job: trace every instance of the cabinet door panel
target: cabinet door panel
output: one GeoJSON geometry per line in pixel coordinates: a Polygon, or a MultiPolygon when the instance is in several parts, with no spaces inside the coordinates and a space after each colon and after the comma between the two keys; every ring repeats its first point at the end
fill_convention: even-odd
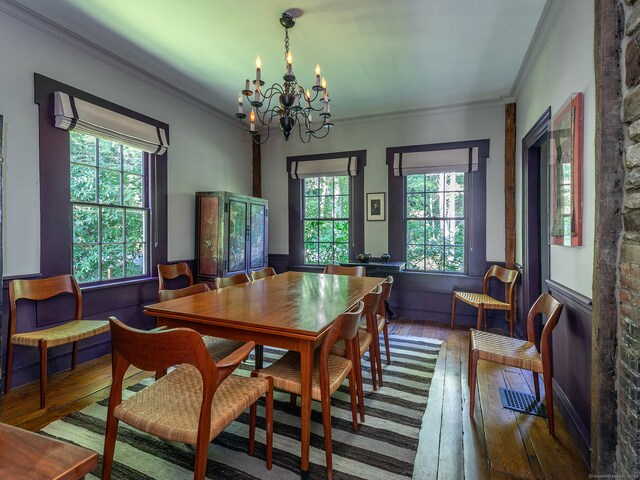
{"type": "Polygon", "coordinates": [[[250,219],[251,223],[250,228],[251,232],[250,245],[250,269],[264,268],[265,264],[265,250],[266,216],[265,205],[255,204],[250,204],[250,219]]]}
{"type": "Polygon", "coordinates": [[[230,200],[229,205],[229,226],[228,273],[232,273],[241,272],[246,270],[246,247],[247,225],[247,203],[239,201],[230,200]]]}
{"type": "Polygon", "coordinates": [[[219,241],[219,213],[220,199],[216,196],[199,196],[199,228],[200,232],[198,250],[199,248],[198,271],[198,275],[203,275],[214,276],[218,275],[219,261],[218,257],[219,241]]]}

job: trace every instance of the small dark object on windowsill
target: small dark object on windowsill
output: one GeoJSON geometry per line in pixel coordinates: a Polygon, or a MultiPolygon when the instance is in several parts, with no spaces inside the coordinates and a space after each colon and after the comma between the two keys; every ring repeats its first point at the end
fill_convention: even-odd
{"type": "Polygon", "coordinates": [[[382,262],[385,263],[386,263],[390,260],[391,256],[387,253],[382,253],[380,257],[382,262]]]}
{"type": "Polygon", "coordinates": [[[358,261],[362,263],[368,263],[371,258],[371,254],[364,253],[360,253],[357,257],[358,261]]]}

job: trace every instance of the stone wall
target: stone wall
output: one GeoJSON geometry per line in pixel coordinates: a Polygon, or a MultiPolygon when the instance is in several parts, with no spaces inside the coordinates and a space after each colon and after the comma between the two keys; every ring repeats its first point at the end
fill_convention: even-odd
{"type": "Polygon", "coordinates": [[[638,478],[640,474],[640,437],[638,433],[640,429],[640,310],[640,2],[633,0],[625,0],[624,9],[625,25],[621,43],[623,58],[621,63],[623,83],[622,87],[623,101],[622,119],[625,125],[625,194],[623,215],[624,229],[620,253],[619,272],[620,285],[619,292],[620,311],[618,337],[619,347],[617,387],[618,393],[618,423],[617,474],[623,478],[638,478]]]}

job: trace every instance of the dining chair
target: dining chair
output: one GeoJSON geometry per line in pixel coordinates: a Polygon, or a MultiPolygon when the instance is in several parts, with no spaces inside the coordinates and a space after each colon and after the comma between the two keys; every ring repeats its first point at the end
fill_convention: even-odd
{"type": "MultiPolygon", "coordinates": [[[[365,304],[361,301],[355,308],[338,316],[329,329],[320,348],[315,351],[312,379],[312,400],[321,401],[327,473],[327,478],[332,480],[331,396],[341,385],[348,376],[351,399],[352,421],[354,431],[358,431],[358,424],[356,402],[356,382],[357,340],[358,326],[365,304]],[[332,354],[331,351],[336,342],[342,338],[347,346],[344,357],[332,354]]],[[[272,377],[274,388],[300,395],[301,389],[300,356],[297,352],[289,351],[282,357],[269,366],[256,372],[259,378],[272,377]]]]}
{"type": "Polygon", "coordinates": [[[356,266],[348,267],[330,264],[324,266],[323,273],[326,274],[342,275],[363,277],[366,276],[366,270],[364,266],[356,266]]]}
{"type": "Polygon", "coordinates": [[[246,273],[242,273],[227,277],[216,277],[216,288],[218,289],[225,288],[231,286],[250,282],[251,280],[246,273]]]}
{"type": "Polygon", "coordinates": [[[163,290],[167,289],[165,282],[167,280],[173,280],[182,276],[186,276],[188,282],[187,286],[191,286],[194,282],[192,273],[186,261],[174,264],[158,264],[157,268],[158,272],[159,290],[163,290]]]}
{"type": "Polygon", "coordinates": [[[477,322],[477,329],[480,331],[483,317],[484,317],[486,327],[486,310],[504,310],[509,311],[510,332],[510,336],[513,337],[514,324],[516,311],[515,298],[516,284],[518,277],[518,271],[507,269],[498,265],[493,265],[486,273],[483,280],[482,293],[464,292],[453,291],[452,304],[451,330],[454,326],[456,300],[460,300],[478,309],[477,322]],[[489,282],[491,278],[495,278],[505,284],[507,292],[505,301],[498,300],[488,295],[489,282]]]}
{"type": "Polygon", "coordinates": [[[112,316],[110,320],[112,336],[112,365],[113,377],[108,406],[103,461],[102,480],[110,479],[119,420],[134,428],[169,441],[196,445],[194,479],[201,480],[205,478],[209,443],[249,407],[250,411],[248,454],[252,456],[254,452],[257,400],[266,395],[266,458],[267,470],[272,468],[273,408],[273,381],[267,377],[242,377],[231,374],[255,346],[251,341],[216,363],[210,358],[199,334],[193,330],[182,328],[151,332],[130,328],[112,316]],[[181,365],[144,389],[123,400],[122,395],[123,377],[130,365],[148,371],[165,369],[176,364],[181,365]]]}
{"type": "MultiPolygon", "coordinates": [[[[213,361],[218,361],[230,354],[242,346],[244,342],[230,340],[207,335],[201,337],[213,361]]],[[[209,292],[210,290],[207,284],[199,283],[181,289],[169,290],[160,290],[158,293],[158,302],[162,302],[178,298],[182,298],[188,296],[200,293],[209,292]]]]}
{"type": "Polygon", "coordinates": [[[382,284],[382,292],[381,299],[378,305],[377,320],[378,335],[383,334],[387,364],[388,366],[391,362],[389,341],[387,321],[387,315],[388,311],[387,307],[393,285],[394,280],[392,276],[388,276],[382,284]]]}
{"type": "Polygon", "coordinates": [[[276,275],[276,271],[271,267],[267,267],[263,269],[258,271],[252,271],[251,274],[251,278],[252,280],[256,280],[276,275]]]}
{"type": "MultiPolygon", "coordinates": [[[[45,408],[45,404],[47,376],[47,349],[73,342],[71,370],[75,369],[77,361],[78,341],[100,334],[109,330],[109,322],[105,320],[82,320],[83,301],[81,291],[74,277],[67,274],[44,279],[30,280],[11,280],[9,284],[10,315],[8,333],[7,364],[5,386],[5,393],[10,392],[14,349],[15,345],[30,347],[39,349],[40,357],[40,409],[45,408]],[[18,300],[43,301],[64,294],[69,294],[73,296],[75,304],[75,311],[73,319],[52,327],[31,331],[16,333],[18,320],[17,311],[17,304],[18,300]]],[[[60,313],[61,318],[68,319],[64,314],[60,313]]]]}
{"type": "Polygon", "coordinates": [[[536,301],[529,311],[527,319],[527,340],[521,340],[474,329],[470,329],[469,360],[469,371],[468,378],[470,390],[470,417],[473,418],[474,410],[478,360],[485,360],[530,371],[533,373],[534,387],[536,399],[540,401],[539,374],[543,375],[549,430],[552,436],[555,435],[552,385],[553,369],[551,342],[552,333],[558,322],[564,305],[547,293],[543,293],[536,301]],[[538,336],[537,319],[538,314],[544,314],[547,320],[540,336],[538,336]]]}

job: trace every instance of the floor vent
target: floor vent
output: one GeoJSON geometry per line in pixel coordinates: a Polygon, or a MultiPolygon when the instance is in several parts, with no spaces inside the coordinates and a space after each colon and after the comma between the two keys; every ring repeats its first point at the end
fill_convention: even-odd
{"type": "Polygon", "coordinates": [[[547,418],[546,417],[546,410],[542,401],[537,401],[535,395],[515,391],[499,387],[499,389],[503,407],[509,409],[520,412],[547,418]]]}

